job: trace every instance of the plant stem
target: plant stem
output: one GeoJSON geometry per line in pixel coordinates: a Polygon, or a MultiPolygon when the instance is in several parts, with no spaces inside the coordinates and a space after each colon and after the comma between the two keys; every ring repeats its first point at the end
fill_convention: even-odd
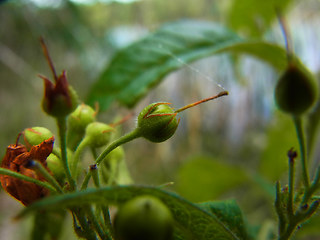
{"type": "Polygon", "coordinates": [[[296,228],[298,224],[297,222],[292,222],[290,223],[289,223],[287,228],[283,235],[282,234],[279,238],[279,240],[289,240],[290,238],[290,237],[296,228]]]}
{"type": "Polygon", "coordinates": [[[16,172],[10,170],[5,168],[0,168],[0,173],[1,175],[5,175],[9,176],[22,180],[33,183],[45,188],[49,189],[51,191],[55,192],[57,191],[52,185],[47,182],[45,182],[32,178],[16,172]]]}
{"type": "Polygon", "coordinates": [[[91,206],[87,206],[86,209],[87,214],[90,221],[92,222],[93,226],[98,234],[102,240],[111,240],[111,238],[105,234],[101,226],[100,225],[100,224],[95,215],[91,206]]]}
{"type": "Polygon", "coordinates": [[[56,180],[47,170],[41,163],[37,161],[33,161],[33,165],[32,168],[34,168],[55,188],[57,192],[62,193],[63,193],[63,191],[59,184],[56,180]]]}
{"type": "Polygon", "coordinates": [[[141,136],[140,132],[138,128],[135,129],[127,134],[114,141],[109,145],[108,146],[100,155],[96,160],[96,164],[99,165],[105,158],[110,152],[119,146],[141,136]]]}
{"type": "MultiPolygon", "coordinates": [[[[111,235],[113,235],[113,231],[112,224],[110,218],[109,208],[108,205],[100,205],[103,216],[106,229],[111,235]]],[[[90,172],[93,179],[94,184],[96,188],[99,188],[100,186],[100,182],[98,169],[96,164],[90,166],[90,172]]]]}
{"type": "Polygon", "coordinates": [[[97,238],[95,233],[90,227],[83,211],[83,209],[75,209],[77,210],[73,210],[73,211],[77,218],[80,224],[82,229],[83,229],[83,232],[82,232],[84,236],[87,240],[96,240],[97,238]]]}
{"type": "Polygon", "coordinates": [[[78,164],[80,160],[80,156],[83,152],[86,147],[87,147],[89,143],[88,138],[84,138],[80,143],[77,148],[75,152],[74,153],[73,160],[71,166],[71,174],[76,180],[77,174],[77,170],[78,164]]]}
{"type": "Polygon", "coordinates": [[[91,171],[90,171],[86,174],[80,189],[83,190],[87,189],[88,184],[91,177],[91,171]]]}
{"type": "Polygon", "coordinates": [[[96,164],[92,164],[94,165],[90,165],[89,168],[91,173],[91,177],[92,176],[95,187],[98,188],[100,187],[100,181],[99,177],[98,168],[96,164]]]}
{"type": "Polygon", "coordinates": [[[287,209],[289,216],[290,217],[294,215],[293,203],[294,193],[294,162],[295,158],[297,155],[297,153],[291,149],[288,153],[289,161],[289,174],[288,189],[289,197],[288,195],[287,209]]]}
{"type": "Polygon", "coordinates": [[[282,198],[281,193],[281,186],[279,181],[277,181],[276,184],[276,192],[275,207],[279,220],[279,227],[278,229],[279,235],[280,237],[285,230],[286,222],[286,218],[281,206],[281,202],[282,198]]]}
{"type": "Polygon", "coordinates": [[[63,118],[57,118],[57,122],[59,133],[60,142],[61,156],[62,162],[68,181],[69,182],[71,191],[75,190],[76,188],[76,183],[74,179],[72,178],[68,163],[67,154],[66,136],[67,122],[67,118],[65,117],[61,117],[63,118]]]}
{"type": "Polygon", "coordinates": [[[301,158],[302,170],[303,180],[305,188],[308,189],[310,184],[309,179],[309,175],[307,165],[307,160],[305,143],[304,130],[303,132],[302,120],[300,116],[294,116],[293,119],[295,126],[298,139],[300,147],[301,158]]]}

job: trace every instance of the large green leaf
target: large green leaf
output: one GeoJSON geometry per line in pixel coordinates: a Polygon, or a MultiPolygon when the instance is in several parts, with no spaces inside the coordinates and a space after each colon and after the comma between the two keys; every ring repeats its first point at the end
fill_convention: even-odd
{"type": "Polygon", "coordinates": [[[252,55],[262,60],[266,61],[276,68],[281,70],[286,64],[286,55],[284,49],[278,46],[264,42],[253,42],[242,39],[236,34],[228,29],[214,23],[199,21],[180,21],[167,24],[145,38],[118,52],[114,57],[106,69],[98,80],[93,86],[89,94],[88,101],[91,104],[98,102],[100,106],[101,110],[105,110],[115,100],[126,106],[131,107],[153,87],[161,81],[165,75],[192,61],[225,51],[233,51],[252,55]]]}
{"type": "Polygon", "coordinates": [[[197,156],[192,158],[185,164],[180,168],[178,172],[177,187],[177,191],[183,196],[192,201],[198,202],[202,201],[206,201],[214,199],[248,181],[249,180],[248,176],[245,171],[240,168],[236,166],[225,163],[216,159],[212,157],[201,156],[197,156]]]}
{"type": "Polygon", "coordinates": [[[252,239],[252,238],[249,234],[247,228],[242,212],[235,200],[228,200],[226,201],[214,201],[204,202],[197,205],[201,207],[201,208],[218,216],[220,220],[228,226],[239,238],[244,239],[252,239]]]}
{"type": "Polygon", "coordinates": [[[37,202],[24,209],[17,217],[21,217],[32,212],[45,209],[48,210],[53,210],[60,209],[64,207],[81,206],[81,205],[97,203],[120,205],[136,196],[148,194],[159,198],[166,204],[171,211],[178,225],[191,234],[191,239],[203,240],[218,239],[220,240],[239,239],[220,219],[221,215],[215,215],[202,209],[188,201],[172,193],[167,192],[158,188],[131,186],[116,187],[109,187],[97,189],[88,189],[84,191],[57,196],[52,196],[37,202]]]}

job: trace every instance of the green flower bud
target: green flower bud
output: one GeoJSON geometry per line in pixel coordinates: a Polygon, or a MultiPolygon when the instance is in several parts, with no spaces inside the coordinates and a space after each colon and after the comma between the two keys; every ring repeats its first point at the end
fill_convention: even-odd
{"type": "Polygon", "coordinates": [[[298,116],[304,113],[308,110],[313,106],[317,99],[317,87],[316,80],[308,70],[294,63],[290,63],[285,71],[279,79],[275,89],[275,100],[280,110],[289,113],[293,115],[298,116]]]}
{"type": "Polygon", "coordinates": [[[114,132],[114,128],[106,124],[99,122],[93,122],[88,125],[85,132],[85,137],[89,143],[90,146],[96,148],[104,146],[107,144],[108,144],[111,139],[111,135],[113,130],[114,132]]]}
{"type": "Polygon", "coordinates": [[[173,231],[173,219],[172,215],[170,211],[165,204],[158,199],[152,196],[139,196],[127,202],[121,207],[119,209],[114,222],[116,238],[120,240],[168,240],[172,239],[173,231]]]}
{"type": "Polygon", "coordinates": [[[179,122],[176,117],[177,113],[169,106],[169,103],[164,103],[160,102],[158,103],[154,103],[149,105],[141,111],[138,117],[138,124],[137,128],[140,130],[141,136],[152,142],[162,142],[170,138],[175,132],[178,126],[179,122]]]}
{"type": "Polygon", "coordinates": [[[68,118],[68,125],[69,129],[75,132],[79,132],[81,133],[85,131],[86,126],[90,123],[94,122],[96,119],[96,111],[88,105],[82,104],[78,106],[74,112],[72,112],[68,118]]]}
{"type": "Polygon", "coordinates": [[[59,158],[54,154],[51,153],[48,157],[46,161],[47,161],[47,166],[53,174],[53,175],[57,181],[62,182],[65,178],[65,174],[63,166],[60,158],[59,158]]]}
{"type": "Polygon", "coordinates": [[[29,128],[25,129],[23,133],[24,136],[24,140],[27,146],[30,147],[36,145],[38,145],[53,136],[52,132],[46,128],[42,127],[32,127],[34,128],[29,128]]]}

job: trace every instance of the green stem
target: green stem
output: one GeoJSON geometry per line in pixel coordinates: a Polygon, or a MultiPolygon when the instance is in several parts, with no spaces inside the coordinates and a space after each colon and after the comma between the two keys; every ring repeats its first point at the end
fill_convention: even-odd
{"type": "Polygon", "coordinates": [[[77,148],[75,152],[74,153],[73,159],[71,167],[71,175],[75,177],[76,179],[77,175],[78,163],[79,163],[81,154],[82,154],[84,150],[89,144],[88,138],[84,138],[80,143],[77,148]]]}
{"type": "MultiPolygon", "coordinates": [[[[103,216],[104,222],[107,229],[107,231],[113,235],[113,231],[112,226],[110,219],[110,215],[109,208],[107,205],[101,205],[101,209],[103,216]]],[[[98,169],[96,164],[90,166],[90,170],[93,181],[94,184],[96,188],[99,188],[100,186],[100,182],[98,169]]]]}
{"type": "Polygon", "coordinates": [[[83,190],[87,189],[89,181],[90,181],[91,175],[91,171],[89,171],[85,176],[85,177],[81,186],[81,190],[83,190]]]}
{"type": "Polygon", "coordinates": [[[293,150],[291,150],[288,152],[289,160],[289,176],[288,189],[289,197],[288,195],[287,209],[289,216],[290,217],[294,215],[293,205],[294,191],[294,160],[297,155],[293,150]]]}
{"type": "Polygon", "coordinates": [[[89,240],[96,240],[97,238],[95,232],[93,231],[92,230],[89,225],[85,215],[83,211],[83,209],[77,209],[73,211],[75,214],[80,224],[83,231],[82,232],[86,239],[89,240]]]}
{"type": "MultiPolygon", "coordinates": [[[[102,210],[105,226],[107,231],[113,235],[113,233],[112,222],[111,224],[109,209],[107,205],[101,205],[101,212],[102,210]]],[[[99,188],[100,186],[100,182],[98,169],[96,164],[90,166],[90,172],[93,179],[94,184],[96,188],[99,188]]]]}
{"type": "Polygon", "coordinates": [[[100,187],[100,181],[99,177],[98,168],[96,164],[92,164],[94,165],[90,165],[89,168],[91,173],[91,177],[92,176],[95,187],[98,188],[100,187]]]}
{"type": "Polygon", "coordinates": [[[305,140],[301,117],[297,116],[294,116],[293,118],[295,126],[298,139],[300,147],[301,158],[302,168],[302,172],[304,185],[306,189],[308,188],[310,184],[309,179],[309,175],[307,165],[307,158],[306,153],[305,140]]]}
{"type": "Polygon", "coordinates": [[[112,142],[100,155],[96,160],[96,164],[99,165],[105,158],[110,152],[119,146],[123,144],[133,140],[141,136],[140,132],[138,128],[135,129],[127,134],[112,142]]]}
{"type": "Polygon", "coordinates": [[[65,117],[61,117],[63,118],[57,118],[57,123],[59,132],[60,144],[61,154],[62,162],[68,181],[70,185],[70,189],[73,191],[75,188],[76,190],[76,183],[74,179],[72,178],[68,163],[67,154],[66,136],[67,122],[67,118],[65,117]]]}
{"type": "Polygon", "coordinates": [[[2,168],[0,168],[0,173],[1,175],[5,175],[9,176],[22,180],[36,184],[40,186],[48,189],[53,192],[54,192],[58,191],[51,185],[47,182],[45,182],[32,178],[16,172],[12,171],[8,169],[2,168]]]}
{"type": "Polygon", "coordinates": [[[301,209],[297,211],[296,215],[295,215],[291,217],[288,225],[286,230],[284,234],[279,237],[279,240],[288,240],[295,230],[299,224],[308,219],[314,214],[319,206],[320,202],[317,200],[311,204],[309,208],[305,210],[301,210],[301,209]]]}
{"type": "Polygon", "coordinates": [[[282,234],[279,238],[279,240],[289,240],[291,235],[292,235],[298,224],[298,222],[293,222],[289,223],[287,228],[283,235],[282,234]]]}
{"type": "Polygon", "coordinates": [[[57,192],[62,193],[63,193],[63,191],[59,184],[56,180],[47,170],[41,163],[37,161],[33,161],[33,165],[32,168],[34,168],[53,186],[54,186],[57,192]]]}
{"type": "Polygon", "coordinates": [[[279,181],[277,181],[276,184],[276,192],[275,207],[279,220],[279,227],[278,229],[279,235],[280,237],[285,230],[286,224],[286,218],[281,205],[282,196],[281,195],[281,186],[279,181]]]}
{"type": "Polygon", "coordinates": [[[89,219],[93,225],[93,226],[98,234],[102,240],[111,240],[111,238],[105,234],[98,220],[95,215],[91,206],[87,206],[86,209],[87,214],[89,219]]]}
{"type": "Polygon", "coordinates": [[[54,146],[52,153],[58,157],[59,158],[61,158],[61,152],[59,148],[55,147],[54,146]]]}

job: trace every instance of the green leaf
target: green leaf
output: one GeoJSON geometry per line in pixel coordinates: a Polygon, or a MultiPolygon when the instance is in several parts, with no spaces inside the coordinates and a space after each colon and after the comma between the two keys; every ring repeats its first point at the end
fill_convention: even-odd
{"type": "Polygon", "coordinates": [[[95,189],[88,189],[84,191],[46,198],[33,204],[21,211],[17,218],[19,218],[33,212],[45,209],[48,210],[53,210],[89,204],[121,204],[139,195],[152,195],[163,201],[171,211],[176,222],[186,231],[192,235],[192,239],[202,240],[218,239],[220,240],[239,239],[233,232],[229,230],[225,224],[215,215],[205,211],[188,201],[172,193],[167,192],[158,188],[131,186],[120,186],[116,187],[110,187],[95,189]]]}
{"type": "Polygon", "coordinates": [[[231,165],[210,157],[198,156],[191,159],[179,169],[177,183],[177,191],[183,196],[192,201],[198,202],[203,201],[207,201],[213,199],[215,199],[224,193],[231,190],[247,181],[248,181],[248,176],[242,169],[237,166],[231,165]]]}
{"type": "Polygon", "coordinates": [[[247,231],[247,227],[244,220],[242,212],[235,200],[229,200],[225,201],[211,201],[198,204],[202,209],[206,210],[206,211],[216,215],[225,225],[241,239],[252,239],[249,235],[247,231]]]}
{"type": "Polygon", "coordinates": [[[235,30],[239,30],[244,32],[249,36],[253,36],[255,37],[260,36],[267,30],[268,30],[271,24],[276,17],[276,10],[280,10],[282,11],[287,7],[292,0],[283,0],[281,1],[275,0],[259,1],[253,0],[237,0],[233,1],[229,11],[228,20],[230,26],[235,30]]]}
{"type": "Polygon", "coordinates": [[[98,102],[101,110],[105,110],[114,101],[118,101],[122,104],[128,107],[134,106],[150,89],[158,84],[168,73],[196,60],[226,51],[252,55],[262,60],[266,61],[276,68],[281,69],[287,64],[285,49],[269,43],[261,42],[253,42],[242,39],[238,35],[226,28],[213,23],[200,21],[179,21],[165,25],[145,38],[120,51],[115,55],[110,64],[102,74],[89,93],[88,99],[89,105],[98,102]]]}

